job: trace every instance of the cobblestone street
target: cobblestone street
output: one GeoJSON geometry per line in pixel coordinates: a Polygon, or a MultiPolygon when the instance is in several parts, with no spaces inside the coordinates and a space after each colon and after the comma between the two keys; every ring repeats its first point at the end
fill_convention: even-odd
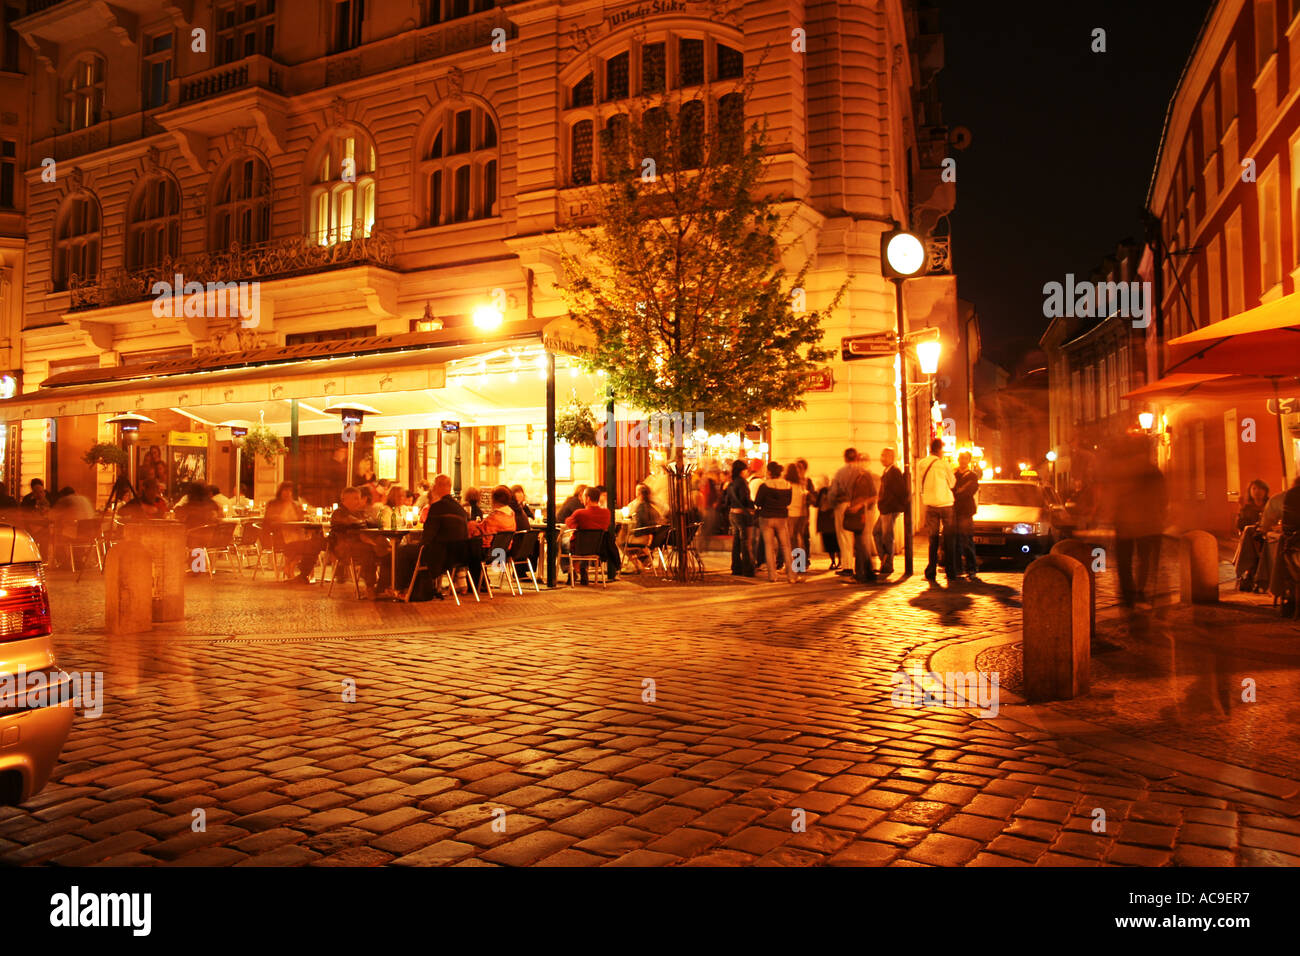
{"type": "Polygon", "coordinates": [[[57,643],[66,670],[105,671],[105,710],[98,720],[79,715],[51,784],[25,807],[0,809],[0,860],[8,864],[359,865],[1268,865],[1300,863],[1299,783],[1124,738],[1043,729],[1040,709],[1008,707],[990,718],[971,708],[894,706],[892,677],[902,665],[923,667],[945,645],[1019,630],[1018,574],[1006,573],[958,590],[929,589],[923,579],[868,589],[822,575],[801,586],[747,582],[731,587],[647,587],[621,580],[608,588],[499,597],[488,605],[385,605],[293,586],[190,583],[194,621],[180,632],[110,640],[94,633],[94,603],[66,577],[51,584],[57,622],[78,621],[57,643]],[[270,635],[299,603],[313,607],[312,630],[270,635]],[[207,828],[192,827],[201,808],[207,828]]]}

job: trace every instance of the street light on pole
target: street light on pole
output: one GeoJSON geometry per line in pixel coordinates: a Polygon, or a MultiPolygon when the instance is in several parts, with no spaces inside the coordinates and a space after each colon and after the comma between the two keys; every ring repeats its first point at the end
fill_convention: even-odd
{"type": "Polygon", "coordinates": [[[1055,468],[1058,457],[1057,453],[1054,449],[1048,451],[1045,456],[1051,467],[1051,485],[1054,491],[1057,489],[1055,468]]]}
{"type": "Polygon", "coordinates": [[[913,552],[913,504],[911,500],[912,481],[911,474],[912,454],[909,427],[907,380],[906,334],[903,295],[903,282],[924,273],[927,259],[925,244],[918,236],[899,228],[882,233],[881,248],[882,275],[893,281],[895,288],[896,349],[899,366],[899,400],[902,443],[903,474],[909,493],[908,505],[904,512],[904,574],[910,576],[914,571],[913,552]]]}

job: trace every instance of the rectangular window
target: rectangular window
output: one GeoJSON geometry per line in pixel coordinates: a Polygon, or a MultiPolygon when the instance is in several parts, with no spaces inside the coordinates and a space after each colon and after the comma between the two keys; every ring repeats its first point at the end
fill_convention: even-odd
{"type": "Polygon", "coordinates": [[[1256,74],[1261,71],[1277,49],[1276,12],[1275,0],[1255,0],[1256,74]]]}
{"type": "Polygon", "coordinates": [[[458,154],[470,152],[472,148],[471,130],[472,110],[462,110],[455,115],[455,132],[453,154],[458,154]]]}
{"type": "Polygon", "coordinates": [[[1281,210],[1279,164],[1276,158],[1260,178],[1257,187],[1261,233],[1260,240],[1261,274],[1262,284],[1260,293],[1265,294],[1282,281],[1281,218],[1281,210]]]}
{"type": "Polygon", "coordinates": [[[23,16],[23,11],[21,5],[14,3],[6,3],[3,8],[4,22],[4,56],[3,69],[8,72],[19,72],[19,57],[23,42],[19,34],[12,26],[13,22],[23,16]]]}
{"type": "Polygon", "coordinates": [[[336,0],[334,7],[334,30],[331,52],[336,53],[352,49],[362,44],[362,29],[364,18],[364,0],[336,0]]]}
{"type": "Polygon", "coordinates": [[[605,101],[627,98],[629,94],[629,55],[626,51],[606,61],[606,80],[605,101]]]}
{"type": "Polygon", "coordinates": [[[0,140],[0,208],[11,209],[15,207],[16,160],[16,142],[7,140],[0,140]]]}
{"type": "MultiPolygon", "coordinates": [[[[1300,267],[1300,134],[1291,142],[1291,180],[1293,196],[1291,206],[1293,215],[1292,224],[1293,249],[1296,265],[1300,267]]],[[[1300,0],[1295,1],[1300,4],[1300,0]]]]}
{"type": "Polygon", "coordinates": [[[470,205],[471,193],[470,189],[471,171],[469,165],[463,165],[455,171],[454,188],[453,222],[467,222],[470,217],[470,205]]]}
{"type": "Polygon", "coordinates": [[[1215,114],[1215,103],[1214,90],[1212,85],[1207,91],[1201,105],[1201,121],[1203,145],[1203,159],[1207,160],[1217,151],[1219,146],[1215,114]]]}
{"type": "Polygon", "coordinates": [[[215,11],[214,21],[217,25],[217,50],[220,64],[230,63],[251,55],[274,56],[274,26],[276,7],[276,0],[243,0],[239,2],[221,4],[215,11]]]}
{"type": "Polygon", "coordinates": [[[1228,317],[1235,316],[1244,310],[1244,288],[1242,240],[1241,210],[1237,209],[1229,219],[1225,227],[1224,240],[1225,257],[1227,265],[1228,317]]]}
{"type": "Polygon", "coordinates": [[[1205,432],[1204,421],[1197,421],[1192,424],[1191,430],[1192,473],[1194,484],[1194,497],[1198,500],[1204,500],[1206,496],[1206,473],[1205,432]]]}
{"type": "Polygon", "coordinates": [[[1236,408],[1224,412],[1225,463],[1226,493],[1227,499],[1231,502],[1239,502],[1241,489],[1240,479],[1239,444],[1240,436],[1238,429],[1238,416],[1236,408]]]}
{"type": "Polygon", "coordinates": [[[686,86],[698,85],[704,83],[704,39],[698,39],[682,38],[679,43],[679,58],[680,86],[686,86]]]}
{"type": "Polygon", "coordinates": [[[1207,321],[1212,323],[1223,318],[1222,286],[1221,270],[1222,266],[1221,238],[1216,234],[1207,247],[1207,282],[1208,302],[1207,321]]]}
{"type": "Polygon", "coordinates": [[[662,42],[644,44],[641,49],[641,90],[642,94],[658,93],[664,91],[666,84],[666,45],[662,42]]]}
{"type": "Polygon", "coordinates": [[[1220,106],[1222,127],[1225,132],[1232,120],[1236,119],[1238,112],[1238,95],[1236,57],[1236,50],[1235,46],[1228,50],[1223,63],[1220,74],[1220,106]]]}
{"type": "Polygon", "coordinates": [[[169,31],[145,39],[143,46],[144,51],[143,76],[144,81],[143,100],[144,109],[149,110],[159,108],[167,104],[169,82],[172,78],[173,60],[173,34],[169,31]]]}
{"type": "Polygon", "coordinates": [[[735,49],[719,43],[716,47],[717,52],[716,73],[716,79],[722,80],[737,79],[743,75],[743,54],[735,49]]]}

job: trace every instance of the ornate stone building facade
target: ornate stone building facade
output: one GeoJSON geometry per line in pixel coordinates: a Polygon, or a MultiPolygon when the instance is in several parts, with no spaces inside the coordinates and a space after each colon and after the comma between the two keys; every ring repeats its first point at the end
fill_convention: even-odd
{"type": "MultiPolygon", "coordinates": [[[[893,294],[879,267],[879,236],[895,221],[942,237],[951,195],[938,173],[948,149],[932,81],[943,60],[933,11],[908,0],[846,2],[642,0],[628,3],[464,0],[239,0],[124,0],[114,3],[33,1],[11,26],[26,59],[25,242],[20,340],[9,351],[26,395],[44,384],[75,383],[76,402],[37,401],[5,412],[11,423],[22,419],[22,477],[104,483],[78,460],[87,444],[111,434],[106,420],[128,398],[167,428],[209,430],[217,399],[196,398],[204,380],[173,396],[124,395],[120,382],[234,369],[249,350],[290,349],[311,369],[310,346],[328,343],[335,354],[365,351],[345,344],[393,335],[406,352],[472,332],[470,316],[487,300],[500,304],[505,329],[562,315],[553,234],[587,218],[586,185],[601,174],[601,140],[643,91],[677,90],[684,121],[706,128],[725,121],[746,70],[757,72],[745,120],[768,126],[771,187],[789,200],[802,239],[797,254],[812,258],[807,303],[816,309],[847,279],[848,292],[825,332],[832,348],[842,335],[893,328],[893,294]],[[260,283],[256,322],[245,315],[157,314],[155,285],[180,281],[260,283]]],[[[836,362],[831,390],[809,392],[806,412],[774,416],[769,427],[773,457],[807,456],[819,472],[832,468],[844,446],[896,444],[895,371],[888,362],[836,362]]],[[[393,402],[402,412],[366,420],[365,430],[400,432],[403,478],[434,469],[432,458],[415,467],[414,433],[438,426],[415,420],[418,403],[393,402]]],[[[949,274],[908,284],[917,325],[956,305],[949,274]]],[[[425,417],[439,417],[439,395],[456,370],[441,352],[404,389],[425,389],[425,417]]],[[[353,395],[379,395],[400,385],[376,369],[340,385],[353,395]]],[[[512,431],[484,453],[499,463],[517,453],[512,431]]],[[[326,424],[313,417],[302,434],[325,434],[326,424]]]]}

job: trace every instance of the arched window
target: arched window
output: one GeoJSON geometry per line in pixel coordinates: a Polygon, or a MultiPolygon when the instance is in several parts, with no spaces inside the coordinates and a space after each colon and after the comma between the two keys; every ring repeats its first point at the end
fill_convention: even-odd
{"type": "Polygon", "coordinates": [[[68,289],[74,277],[81,283],[97,279],[100,266],[100,235],[101,217],[99,204],[95,197],[87,193],[81,193],[66,199],[58,217],[55,236],[54,275],[55,289],[62,290],[68,289]]]}
{"type": "Polygon", "coordinates": [[[354,130],[329,133],[324,143],[316,148],[314,161],[308,165],[311,176],[308,192],[308,235],[314,243],[326,246],[370,236],[375,224],[376,192],[374,175],[376,160],[375,150],[368,137],[354,130]]]}
{"type": "Polygon", "coordinates": [[[428,138],[429,146],[423,151],[420,163],[420,176],[423,188],[422,226],[429,227],[498,216],[499,180],[498,133],[496,123],[484,107],[469,104],[440,107],[437,121],[428,138]]]}
{"type": "Polygon", "coordinates": [[[735,155],[743,144],[743,95],[737,92],[744,73],[744,52],[706,34],[691,36],[669,31],[640,36],[628,44],[594,56],[582,70],[565,71],[567,109],[563,118],[568,128],[568,183],[575,186],[588,185],[597,177],[610,178],[625,162],[606,155],[607,150],[626,153],[626,120],[618,120],[618,114],[634,114],[639,106],[629,102],[633,97],[660,98],[673,89],[685,92],[679,107],[654,106],[646,110],[642,120],[651,142],[666,143],[670,131],[679,150],[684,166],[699,166],[707,143],[716,140],[727,155],[735,155]],[[715,99],[692,90],[708,84],[715,99]]]}
{"type": "Polygon", "coordinates": [[[70,130],[81,130],[97,124],[102,120],[105,90],[105,65],[102,57],[94,53],[86,53],[77,59],[64,82],[63,99],[64,121],[70,130]]]}
{"type": "Polygon", "coordinates": [[[739,93],[731,93],[720,97],[717,106],[717,135],[719,148],[723,156],[730,159],[736,158],[743,149],[744,139],[744,96],[739,93]]]}
{"type": "Polygon", "coordinates": [[[128,270],[136,270],[158,265],[165,260],[179,256],[180,201],[177,186],[170,176],[158,175],[144,181],[137,187],[129,205],[127,229],[126,257],[128,270]]]}
{"type": "Polygon", "coordinates": [[[270,217],[271,183],[269,168],[263,160],[254,155],[241,155],[228,162],[217,178],[213,197],[210,230],[210,247],[217,251],[225,250],[237,243],[244,247],[264,243],[270,239],[270,217]]]}

